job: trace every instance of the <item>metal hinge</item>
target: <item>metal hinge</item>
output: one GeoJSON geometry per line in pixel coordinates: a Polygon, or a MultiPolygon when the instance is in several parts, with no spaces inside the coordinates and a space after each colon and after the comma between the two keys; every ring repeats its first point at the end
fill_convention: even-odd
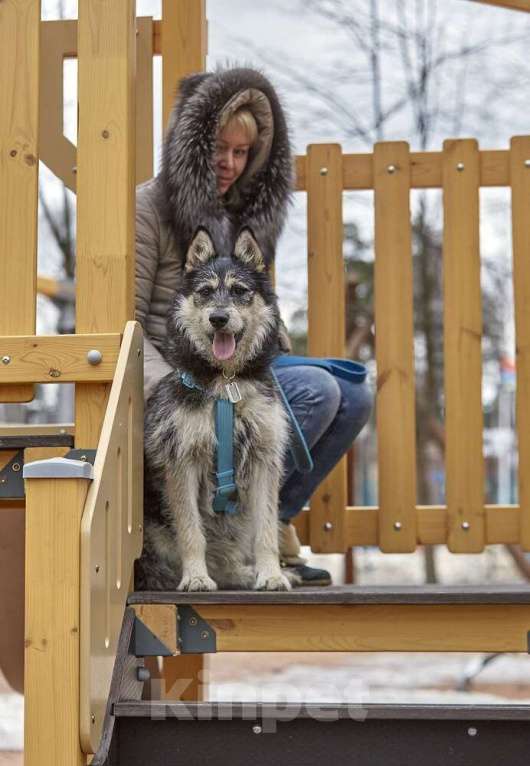
{"type": "Polygon", "coordinates": [[[216,634],[213,628],[201,617],[197,613],[191,606],[177,606],[177,642],[180,653],[185,654],[192,653],[196,654],[209,653],[216,653],[216,634]]]}

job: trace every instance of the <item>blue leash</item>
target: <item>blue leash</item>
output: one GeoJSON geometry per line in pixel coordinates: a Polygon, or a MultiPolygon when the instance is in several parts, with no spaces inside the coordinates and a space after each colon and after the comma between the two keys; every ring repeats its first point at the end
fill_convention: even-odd
{"type": "MultiPolygon", "coordinates": [[[[218,445],[216,459],[217,470],[216,475],[217,484],[212,509],[217,513],[233,514],[237,512],[237,489],[235,483],[233,460],[233,451],[234,403],[229,399],[218,398],[216,402],[215,409],[216,436],[218,445]]],[[[355,383],[361,383],[365,380],[367,372],[363,364],[343,359],[324,359],[308,357],[283,355],[273,361],[273,367],[278,368],[289,366],[307,365],[321,367],[336,376],[355,383]]],[[[292,437],[289,447],[295,465],[298,471],[305,473],[313,470],[314,464],[304,436],[275,372],[271,366],[271,374],[290,420],[292,428],[292,437]]],[[[203,391],[202,387],[198,386],[190,373],[184,372],[179,375],[182,382],[186,387],[203,391]]]]}

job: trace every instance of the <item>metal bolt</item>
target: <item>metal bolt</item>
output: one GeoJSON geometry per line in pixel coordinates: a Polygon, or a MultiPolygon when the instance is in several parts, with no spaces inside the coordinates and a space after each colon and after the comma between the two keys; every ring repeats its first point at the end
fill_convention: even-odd
{"type": "Polygon", "coordinates": [[[402,523],[399,521],[395,521],[397,522],[394,522],[393,526],[396,531],[400,531],[402,528],[402,523]]]}
{"type": "Polygon", "coordinates": [[[4,365],[8,365],[11,361],[11,357],[7,355],[6,355],[2,357],[2,362],[4,365]]]}
{"type": "Polygon", "coordinates": [[[109,138],[110,134],[108,130],[106,129],[101,132],[102,137],[105,139],[109,138]]]}
{"type": "Polygon", "coordinates": [[[61,375],[61,371],[55,368],[51,368],[49,371],[49,376],[55,378],[60,377],[61,375]]]}
{"type": "Polygon", "coordinates": [[[530,159],[526,159],[528,160],[525,160],[524,165],[526,168],[530,168],[530,159]]]}
{"type": "Polygon", "coordinates": [[[150,672],[148,668],[143,666],[141,667],[137,667],[137,680],[141,682],[146,682],[150,680],[151,676],[150,672]]]}
{"type": "Polygon", "coordinates": [[[100,351],[96,349],[91,349],[87,354],[87,359],[90,364],[95,366],[100,364],[102,360],[102,355],[100,351]]]}
{"type": "Polygon", "coordinates": [[[81,455],[79,459],[82,461],[87,461],[87,456],[85,455],[81,455]]]}
{"type": "Polygon", "coordinates": [[[193,617],[192,616],[189,620],[189,624],[190,626],[194,626],[197,625],[197,618],[193,617]]]}
{"type": "Polygon", "coordinates": [[[333,525],[332,523],[328,521],[329,522],[325,522],[323,526],[324,531],[330,531],[333,529],[333,525]]]}
{"type": "Polygon", "coordinates": [[[95,572],[98,573],[99,573],[100,569],[100,565],[96,565],[95,568],[95,572]]]}
{"type": "Polygon", "coordinates": [[[477,735],[478,731],[475,727],[470,727],[469,729],[468,727],[468,732],[467,732],[469,736],[473,737],[477,735]]]}
{"type": "Polygon", "coordinates": [[[72,168],[72,172],[75,176],[77,173],[77,166],[73,166],[72,168]]]}
{"type": "Polygon", "coordinates": [[[21,469],[21,467],[19,463],[14,463],[12,466],[12,470],[15,472],[19,472],[21,469]]]}
{"type": "Polygon", "coordinates": [[[456,165],[456,169],[460,172],[463,171],[465,167],[464,165],[465,164],[460,162],[456,165]]]}
{"type": "Polygon", "coordinates": [[[17,153],[17,150],[14,149],[10,151],[10,156],[12,157],[16,157],[17,153]]]}
{"type": "Polygon", "coordinates": [[[7,483],[7,479],[5,478],[0,478],[0,484],[5,484],[7,483]]]}
{"type": "Polygon", "coordinates": [[[94,714],[91,715],[91,720],[92,724],[94,724],[96,720],[96,718],[94,714]]]}
{"type": "Polygon", "coordinates": [[[462,522],[461,526],[464,531],[468,531],[470,528],[470,523],[466,521],[462,522]]]}
{"type": "Polygon", "coordinates": [[[395,173],[397,169],[395,165],[391,164],[387,166],[387,171],[390,175],[391,174],[395,173]]]}
{"type": "Polygon", "coordinates": [[[205,630],[201,632],[201,639],[205,640],[209,638],[209,634],[210,635],[208,631],[205,630]]]}
{"type": "Polygon", "coordinates": [[[254,725],[252,728],[253,733],[257,734],[261,734],[262,732],[262,727],[258,725],[254,725]]]}
{"type": "Polygon", "coordinates": [[[328,174],[328,168],[326,167],[321,167],[320,170],[320,175],[325,176],[328,174]]]}

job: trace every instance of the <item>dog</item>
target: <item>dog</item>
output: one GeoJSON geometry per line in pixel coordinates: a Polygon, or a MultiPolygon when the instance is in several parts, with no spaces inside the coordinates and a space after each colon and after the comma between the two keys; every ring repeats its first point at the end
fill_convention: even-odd
{"type": "Polygon", "coordinates": [[[292,579],[281,570],[278,553],[278,501],[284,455],[289,435],[289,422],[270,373],[270,365],[278,353],[279,311],[263,254],[251,230],[245,227],[236,238],[233,248],[215,243],[206,228],[198,228],[185,255],[182,287],[178,292],[168,318],[168,331],[164,355],[174,371],[161,380],[148,400],[145,415],[145,521],[144,548],[136,569],[136,587],[147,590],[213,591],[219,589],[290,590],[292,579]],[[214,507],[217,438],[214,411],[218,397],[235,401],[233,420],[233,461],[237,500],[235,513],[217,512],[214,507]]]}

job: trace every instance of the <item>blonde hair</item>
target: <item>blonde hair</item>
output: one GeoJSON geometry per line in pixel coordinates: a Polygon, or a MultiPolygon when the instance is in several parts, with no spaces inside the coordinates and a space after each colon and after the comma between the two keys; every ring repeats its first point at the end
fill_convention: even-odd
{"type": "Polygon", "coordinates": [[[242,129],[246,134],[251,146],[256,142],[258,135],[258,127],[254,116],[250,110],[246,108],[240,108],[232,115],[225,126],[225,129],[232,128],[236,126],[242,129]]]}

